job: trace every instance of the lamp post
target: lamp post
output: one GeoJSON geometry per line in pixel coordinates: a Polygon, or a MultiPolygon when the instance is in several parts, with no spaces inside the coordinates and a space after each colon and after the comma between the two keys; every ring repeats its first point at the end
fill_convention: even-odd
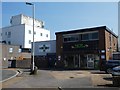
{"type": "Polygon", "coordinates": [[[32,69],[31,74],[34,74],[35,73],[35,69],[34,56],[34,22],[35,10],[35,5],[32,3],[26,2],[26,5],[32,5],[32,9],[33,19],[33,37],[32,50],[33,59],[32,64],[32,69]]]}

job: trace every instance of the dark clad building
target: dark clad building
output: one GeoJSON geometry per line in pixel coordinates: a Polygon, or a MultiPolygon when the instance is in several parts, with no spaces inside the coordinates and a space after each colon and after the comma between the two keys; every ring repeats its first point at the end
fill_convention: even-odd
{"type": "Polygon", "coordinates": [[[117,37],[110,29],[105,26],[101,26],[99,27],[87,28],[83,29],[73,30],[61,32],[56,32],[56,47],[57,63],[57,67],[60,68],[68,68],[72,69],[75,68],[92,69],[98,69],[100,65],[100,69],[101,69],[102,61],[111,59],[112,55],[112,53],[117,51],[117,46],[118,42],[117,41],[117,37]]]}

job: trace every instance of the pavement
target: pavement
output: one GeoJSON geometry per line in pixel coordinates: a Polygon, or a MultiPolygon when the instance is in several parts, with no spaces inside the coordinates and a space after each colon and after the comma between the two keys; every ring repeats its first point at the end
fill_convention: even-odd
{"type": "Polygon", "coordinates": [[[84,70],[62,71],[43,70],[38,70],[37,75],[29,75],[30,73],[28,69],[24,69],[26,70],[20,70],[24,73],[19,74],[14,78],[2,83],[3,88],[22,88],[20,87],[25,88],[59,88],[57,87],[66,88],[86,88],[103,87],[107,87],[112,86],[111,76],[110,74],[106,74],[103,72],[102,72],[95,70],[91,71],[93,70],[84,70]]]}

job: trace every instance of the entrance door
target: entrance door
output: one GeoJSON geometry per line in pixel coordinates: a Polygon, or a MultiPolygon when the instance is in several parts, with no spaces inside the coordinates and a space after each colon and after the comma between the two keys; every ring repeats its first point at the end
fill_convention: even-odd
{"type": "Polygon", "coordinates": [[[87,57],[87,68],[94,68],[94,55],[92,54],[88,54],[87,57]]]}
{"type": "Polygon", "coordinates": [[[85,55],[80,55],[80,67],[85,69],[87,66],[87,56],[85,55]]]}
{"type": "Polygon", "coordinates": [[[74,66],[75,68],[79,68],[80,66],[80,55],[76,54],[74,56],[74,66]]]}

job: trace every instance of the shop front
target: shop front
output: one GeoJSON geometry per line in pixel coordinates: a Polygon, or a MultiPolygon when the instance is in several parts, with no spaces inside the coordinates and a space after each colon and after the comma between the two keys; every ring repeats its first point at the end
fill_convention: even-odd
{"type": "Polygon", "coordinates": [[[68,54],[70,55],[66,55],[65,54],[64,59],[65,68],[71,69],[75,68],[73,69],[80,69],[78,68],[83,69],[97,69],[99,66],[99,62],[98,64],[99,59],[99,55],[95,54],[84,54],[86,55],[80,54],[70,54],[72,55],[68,54]]]}

